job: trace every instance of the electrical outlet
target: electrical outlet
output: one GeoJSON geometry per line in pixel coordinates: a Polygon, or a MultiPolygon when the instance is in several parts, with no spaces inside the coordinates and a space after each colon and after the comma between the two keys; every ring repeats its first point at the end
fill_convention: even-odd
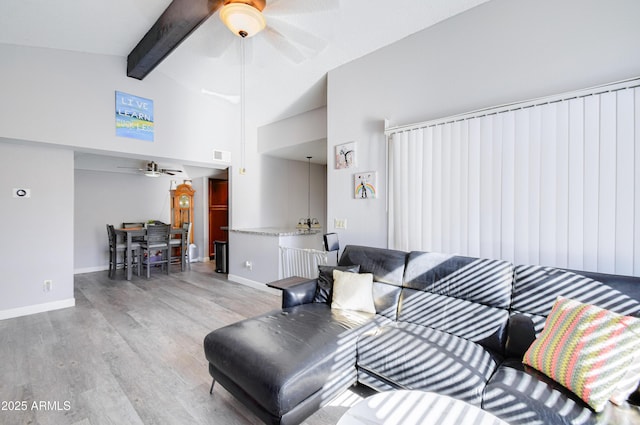
{"type": "Polygon", "coordinates": [[[249,270],[251,271],[252,269],[252,262],[248,260],[246,261],[245,262],[245,267],[249,270]]]}
{"type": "Polygon", "coordinates": [[[334,225],[335,229],[346,229],[347,227],[347,219],[342,218],[342,219],[335,218],[334,221],[334,225]]]}
{"type": "Polygon", "coordinates": [[[46,292],[50,292],[52,289],[52,280],[44,280],[43,287],[43,291],[46,292]]]}

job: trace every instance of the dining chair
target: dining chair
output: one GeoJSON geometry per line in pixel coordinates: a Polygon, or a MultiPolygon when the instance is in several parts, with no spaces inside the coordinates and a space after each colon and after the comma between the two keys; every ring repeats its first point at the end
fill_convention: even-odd
{"type": "MultiPolygon", "coordinates": [[[[131,228],[143,228],[145,224],[144,222],[123,222],[122,224],[122,228],[126,229],[131,228]]],[[[144,240],[144,236],[134,236],[132,240],[132,241],[137,242],[143,242],[144,240]]]]}
{"type": "Polygon", "coordinates": [[[113,225],[106,224],[109,246],[109,266],[108,275],[112,280],[115,276],[116,271],[121,265],[123,269],[125,264],[126,243],[119,243],[117,240],[117,236],[113,225]],[[122,261],[118,263],[118,253],[122,253],[122,261]]]}
{"type": "MultiPolygon", "coordinates": [[[[119,242],[113,225],[107,224],[106,226],[108,235],[109,247],[109,272],[108,274],[109,278],[113,279],[118,268],[126,269],[126,260],[128,255],[126,242],[119,242]],[[118,254],[122,252],[122,261],[118,261],[118,254]]],[[[139,276],[140,272],[139,263],[140,245],[137,241],[131,244],[131,250],[134,256],[132,263],[132,267],[137,267],[139,276]]]]}
{"type": "MultiPolygon", "coordinates": [[[[171,263],[176,263],[180,260],[181,270],[184,271],[184,267],[185,263],[187,264],[189,269],[191,268],[188,253],[189,242],[191,238],[191,233],[192,223],[183,223],[182,226],[183,233],[180,236],[180,238],[171,238],[170,241],[171,251],[175,248],[180,247],[180,255],[176,257],[171,257],[171,263]]],[[[172,255],[172,252],[169,253],[172,255]]]]}
{"type": "Polygon", "coordinates": [[[324,247],[325,251],[331,252],[336,251],[336,263],[337,265],[339,254],[339,249],[340,249],[338,237],[337,233],[327,233],[323,235],[324,247]]]}
{"type": "Polygon", "coordinates": [[[166,268],[167,275],[169,273],[170,247],[170,226],[165,224],[158,224],[156,225],[148,225],[145,241],[140,244],[142,250],[143,262],[142,260],[143,266],[146,266],[146,275],[148,279],[150,276],[150,270],[152,266],[160,265],[161,267],[166,268]]]}
{"type": "Polygon", "coordinates": [[[140,228],[144,227],[144,222],[123,222],[121,227],[126,229],[129,228],[140,228]]]}

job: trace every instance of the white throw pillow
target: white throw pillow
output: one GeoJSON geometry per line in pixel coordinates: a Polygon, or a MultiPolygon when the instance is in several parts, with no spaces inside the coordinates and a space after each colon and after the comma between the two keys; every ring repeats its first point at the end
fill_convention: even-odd
{"type": "Polygon", "coordinates": [[[334,280],[333,293],[331,308],[366,312],[376,314],[373,298],[373,275],[370,273],[357,273],[343,272],[339,270],[333,270],[333,276],[334,280]]]}

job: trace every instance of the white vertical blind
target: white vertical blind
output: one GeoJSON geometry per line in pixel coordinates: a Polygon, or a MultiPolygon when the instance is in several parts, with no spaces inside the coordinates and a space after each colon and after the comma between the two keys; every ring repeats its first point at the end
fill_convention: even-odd
{"type": "Polygon", "coordinates": [[[387,130],[389,145],[389,247],[404,250],[425,250],[508,260],[518,264],[540,264],[576,269],[640,276],[640,80],[634,80],[568,94],[387,130]]]}

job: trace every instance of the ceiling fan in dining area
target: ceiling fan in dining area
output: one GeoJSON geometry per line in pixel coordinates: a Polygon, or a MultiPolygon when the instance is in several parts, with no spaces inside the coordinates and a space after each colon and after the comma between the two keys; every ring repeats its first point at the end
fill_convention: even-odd
{"type": "Polygon", "coordinates": [[[144,168],[124,167],[117,167],[122,168],[134,169],[142,173],[146,176],[151,177],[158,177],[163,174],[173,176],[178,173],[182,173],[182,170],[177,169],[173,169],[163,168],[154,161],[146,162],[146,166],[144,168]]]}

